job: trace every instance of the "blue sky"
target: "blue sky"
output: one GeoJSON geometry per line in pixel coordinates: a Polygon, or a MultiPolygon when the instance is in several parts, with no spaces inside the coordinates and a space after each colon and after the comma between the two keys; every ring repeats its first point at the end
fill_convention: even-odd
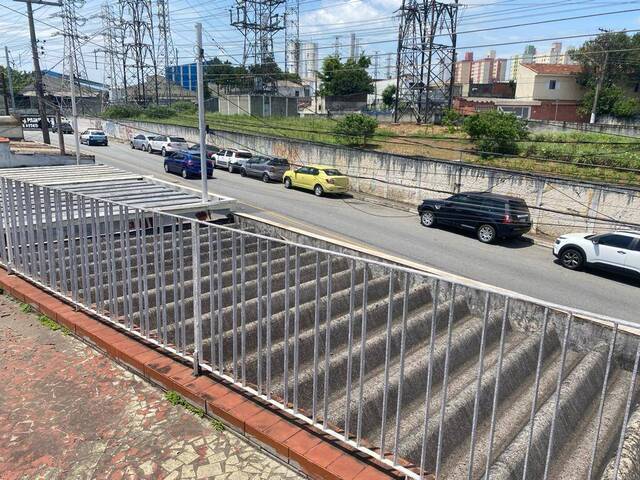
{"type": "MultiPolygon", "coordinates": [[[[526,43],[514,43],[539,39],[535,44],[539,51],[547,51],[554,38],[596,33],[600,27],[615,30],[640,30],[640,1],[635,0],[506,0],[461,0],[458,44],[460,57],[469,49],[479,56],[494,48],[500,57],[508,57],[523,50],[526,43]],[[531,23],[588,15],[599,16],[531,25],[531,23]],[[607,15],[601,14],[632,9],[639,10],[607,15]],[[509,45],[484,46],[483,45],[513,43],[509,45]],[[518,27],[509,27],[516,24],[526,24],[518,27]]],[[[343,46],[343,54],[348,54],[349,33],[356,32],[364,52],[371,55],[378,51],[381,70],[386,64],[386,53],[395,51],[397,39],[397,12],[402,0],[300,0],[300,28],[302,41],[318,42],[321,57],[332,54],[336,35],[343,46]]],[[[229,23],[229,10],[235,0],[204,1],[192,0],[169,0],[173,38],[181,62],[190,62],[194,56],[194,22],[203,22],[206,56],[218,55],[235,63],[240,61],[242,54],[242,37],[229,23]]],[[[25,12],[25,4],[9,0],[0,0],[0,47],[8,44],[13,61],[24,68],[31,68],[28,31],[25,16],[13,11],[25,12]]],[[[45,40],[43,68],[59,69],[62,56],[61,20],[55,17],[56,7],[36,7],[38,38],[45,40]]],[[[79,12],[89,19],[81,31],[92,38],[83,49],[88,75],[93,80],[102,80],[104,60],[102,53],[94,53],[101,43],[99,12],[102,1],[88,0],[79,12]]],[[[280,35],[275,44],[276,55],[279,60],[283,60],[284,36],[280,35]]],[[[580,45],[587,37],[560,40],[565,47],[580,45]]]]}

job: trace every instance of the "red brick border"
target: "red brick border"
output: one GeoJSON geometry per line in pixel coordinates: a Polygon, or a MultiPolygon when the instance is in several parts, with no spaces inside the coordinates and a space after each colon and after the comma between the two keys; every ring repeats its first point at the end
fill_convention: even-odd
{"type": "Polygon", "coordinates": [[[167,390],[174,390],[194,405],[204,409],[208,415],[220,418],[236,431],[249,438],[314,479],[331,480],[372,480],[405,478],[402,474],[359,452],[355,452],[350,446],[287,414],[260,399],[236,388],[227,382],[203,375],[196,378],[192,376],[192,369],[171,356],[113,326],[82,312],[77,311],[69,304],[16,275],[10,275],[0,268],[0,286],[13,297],[32,306],[36,310],[69,329],[74,335],[135,372],[149,381],[167,390]]]}

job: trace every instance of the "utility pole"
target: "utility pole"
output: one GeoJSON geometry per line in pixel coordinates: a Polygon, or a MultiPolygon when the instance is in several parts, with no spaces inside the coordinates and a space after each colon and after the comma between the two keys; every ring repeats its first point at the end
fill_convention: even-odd
{"type": "Polygon", "coordinates": [[[12,76],[10,63],[9,56],[9,51],[7,46],[5,46],[6,66],[9,91],[11,103],[11,108],[15,110],[15,98],[13,88],[12,76]]]}
{"type": "MultiPolygon", "coordinates": [[[[44,90],[41,70],[39,61],[37,40],[36,38],[35,27],[33,15],[32,0],[26,0],[27,12],[31,45],[35,78],[35,87],[43,139],[44,144],[50,144],[50,140],[49,131],[44,94],[44,90]]],[[[59,3],[50,2],[45,4],[60,6],[59,3]]],[[[46,2],[37,2],[41,4],[46,2]]]]}
{"type": "Polygon", "coordinates": [[[4,72],[0,72],[0,82],[2,85],[2,90],[5,108],[5,113],[8,117],[9,115],[9,106],[8,95],[6,86],[6,82],[4,74],[4,72]]]}
{"type": "Polygon", "coordinates": [[[206,129],[205,120],[204,84],[203,73],[203,58],[204,54],[202,46],[202,24],[198,22],[195,26],[196,32],[197,58],[196,62],[197,72],[197,85],[198,107],[199,134],[200,146],[201,184],[202,182],[202,203],[208,203],[207,166],[206,129]]]}
{"type": "Polygon", "coordinates": [[[596,87],[592,109],[590,119],[590,124],[594,124],[596,121],[596,115],[599,97],[606,73],[607,66],[609,53],[608,48],[605,52],[604,60],[596,87]]]}
{"type": "Polygon", "coordinates": [[[66,155],[64,140],[64,136],[62,128],[62,123],[61,106],[56,111],[56,121],[58,132],[58,140],[60,152],[62,156],[66,155]]]}
{"type": "MultiPolygon", "coordinates": [[[[71,102],[72,106],[72,125],[74,132],[74,137],[76,160],[76,164],[80,166],[80,146],[78,126],[78,120],[75,90],[75,53],[73,48],[69,48],[68,53],[69,57],[71,102]]],[[[72,46],[76,44],[72,42],[72,46]]]]}

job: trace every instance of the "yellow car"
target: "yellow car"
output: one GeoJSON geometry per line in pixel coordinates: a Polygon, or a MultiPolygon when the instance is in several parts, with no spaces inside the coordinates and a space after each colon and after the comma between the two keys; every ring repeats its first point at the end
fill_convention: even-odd
{"type": "Polygon", "coordinates": [[[349,179],[334,167],[318,165],[307,165],[296,169],[288,170],[283,177],[283,182],[286,189],[297,187],[312,190],[316,196],[321,196],[325,194],[344,193],[348,191],[349,187],[349,179]]]}

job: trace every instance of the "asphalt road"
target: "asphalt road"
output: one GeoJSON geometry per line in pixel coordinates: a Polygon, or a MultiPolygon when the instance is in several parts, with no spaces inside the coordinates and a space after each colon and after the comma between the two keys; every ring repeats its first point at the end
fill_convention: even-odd
{"type": "MultiPolygon", "coordinates": [[[[266,219],[288,224],[379,250],[458,275],[558,304],[640,323],[640,281],[622,276],[593,269],[583,272],[571,272],[556,264],[550,248],[524,241],[518,241],[495,245],[483,245],[472,236],[460,232],[425,228],[420,225],[416,215],[352,198],[317,198],[310,192],[285,190],[281,184],[265,184],[258,179],[249,179],[216,169],[214,179],[209,182],[209,192],[236,198],[240,203],[240,211],[266,219]]],[[[150,175],[194,188],[200,188],[200,179],[183,180],[180,176],[164,173],[162,157],[131,149],[126,145],[114,141],[107,147],[94,147],[82,146],[82,151],[96,155],[96,161],[133,172],[150,175]]],[[[28,132],[27,137],[36,140],[41,139],[40,133],[28,132]]],[[[73,144],[73,136],[64,135],[67,148],[73,144]]]]}

